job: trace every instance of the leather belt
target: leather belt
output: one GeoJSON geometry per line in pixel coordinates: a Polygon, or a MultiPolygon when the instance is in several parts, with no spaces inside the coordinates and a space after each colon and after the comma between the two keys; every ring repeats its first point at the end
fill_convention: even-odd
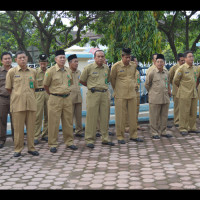
{"type": "Polygon", "coordinates": [[[92,93],[97,92],[106,92],[107,90],[108,89],[98,90],[100,89],[98,89],[92,88],[88,90],[91,90],[92,93]]]}
{"type": "Polygon", "coordinates": [[[70,94],[71,93],[62,95],[61,94],[57,94],[49,93],[52,95],[61,97],[65,98],[69,96],[70,94]]]}
{"type": "Polygon", "coordinates": [[[9,99],[11,97],[9,96],[0,95],[0,97],[6,98],[9,99]]]}
{"type": "Polygon", "coordinates": [[[35,89],[35,92],[44,91],[46,89],[42,88],[39,88],[35,89]]]}

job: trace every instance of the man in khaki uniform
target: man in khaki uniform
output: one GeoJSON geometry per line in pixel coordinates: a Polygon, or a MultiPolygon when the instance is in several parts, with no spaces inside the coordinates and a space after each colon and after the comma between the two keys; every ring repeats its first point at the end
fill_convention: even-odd
{"type": "Polygon", "coordinates": [[[12,115],[14,130],[14,140],[15,150],[14,157],[20,156],[24,146],[24,124],[26,124],[27,135],[28,143],[27,142],[28,148],[28,153],[38,157],[39,153],[35,150],[34,143],[34,129],[36,116],[36,112],[37,106],[36,107],[35,89],[37,88],[36,75],[36,70],[32,69],[27,66],[28,57],[26,55],[24,51],[20,51],[16,53],[16,57],[15,61],[17,62],[18,66],[9,70],[6,77],[6,89],[11,93],[10,102],[10,111],[12,115]]]}
{"type": "Polygon", "coordinates": [[[185,63],[186,64],[181,65],[177,70],[173,81],[176,86],[178,87],[178,91],[176,97],[179,98],[179,128],[180,134],[185,135],[186,135],[191,132],[198,133],[200,133],[200,131],[197,131],[196,125],[197,109],[197,105],[198,97],[196,88],[197,86],[197,80],[200,76],[200,71],[198,67],[193,66],[194,56],[193,58],[193,54],[191,51],[187,51],[184,53],[185,63]]]}
{"type": "Polygon", "coordinates": [[[169,75],[168,71],[164,68],[165,60],[163,55],[161,54],[157,54],[156,62],[155,64],[156,68],[152,69],[147,77],[146,76],[145,87],[149,94],[149,109],[150,123],[150,127],[153,139],[160,139],[159,132],[159,127],[160,125],[161,136],[169,138],[173,136],[171,135],[166,133],[168,114],[169,103],[170,103],[171,90],[169,82],[169,75]]]}
{"type": "Polygon", "coordinates": [[[5,88],[6,75],[8,71],[8,70],[12,68],[11,63],[12,65],[12,54],[8,52],[3,52],[1,56],[1,61],[3,65],[4,66],[0,67],[0,148],[3,148],[4,144],[6,140],[7,126],[7,118],[9,113],[10,115],[11,127],[11,131],[13,140],[14,142],[14,131],[13,127],[12,118],[10,112],[10,95],[8,91],[5,88]]]}
{"type": "Polygon", "coordinates": [[[109,119],[108,114],[108,110],[110,107],[110,103],[108,99],[108,83],[110,80],[110,72],[108,66],[104,64],[104,62],[105,56],[103,51],[101,50],[97,50],[94,55],[95,62],[86,66],[83,71],[80,78],[80,83],[87,87],[88,89],[86,101],[87,109],[86,121],[85,132],[85,140],[87,144],[87,147],[92,148],[94,148],[94,144],[96,132],[97,122],[98,117],[100,116],[100,128],[102,136],[102,144],[107,145],[113,146],[115,144],[111,142],[110,143],[108,136],[108,121],[109,119]]]}
{"type": "Polygon", "coordinates": [[[72,72],[73,84],[71,87],[71,95],[70,93],[72,100],[72,108],[73,118],[75,118],[75,136],[80,137],[84,137],[84,133],[81,132],[83,131],[82,124],[82,98],[80,89],[80,85],[79,81],[81,73],[81,71],[77,69],[78,67],[78,59],[76,54],[73,54],[68,57],[69,68],[71,71],[72,72]]]}
{"type": "Polygon", "coordinates": [[[39,61],[40,67],[36,69],[36,79],[38,84],[38,88],[36,90],[35,88],[35,93],[37,104],[36,120],[35,127],[35,132],[34,143],[35,145],[39,144],[38,137],[41,135],[41,140],[48,141],[48,112],[47,107],[49,96],[45,90],[43,84],[44,76],[47,69],[48,61],[47,55],[45,54],[41,54],[39,57],[39,61]],[[41,134],[42,122],[43,120],[43,129],[42,134],[41,134]],[[43,119],[44,116],[44,121],[43,119]]]}
{"type": "MultiPolygon", "coordinates": [[[[143,130],[145,129],[141,128],[138,122],[139,111],[140,105],[140,85],[141,81],[140,77],[140,73],[137,59],[135,56],[131,56],[131,60],[137,67],[135,78],[136,84],[136,89],[135,87],[137,99],[137,119],[136,117],[137,123],[137,129],[139,130],[143,130]]],[[[126,111],[126,119],[125,132],[129,133],[127,132],[129,132],[129,125],[128,114],[126,111]]]]}
{"type": "Polygon", "coordinates": [[[57,152],[58,141],[58,136],[60,120],[61,118],[62,124],[64,142],[68,148],[73,149],[71,150],[76,150],[77,148],[73,143],[73,133],[72,102],[70,94],[71,90],[70,87],[73,82],[72,76],[70,70],[64,66],[66,61],[65,54],[64,50],[58,50],[55,54],[56,65],[48,69],[45,74],[44,83],[44,87],[48,94],[50,94],[48,105],[48,143],[50,148],[50,152],[55,153],[57,152]]]}
{"type": "Polygon", "coordinates": [[[137,130],[137,122],[136,124],[137,118],[137,106],[136,93],[135,89],[136,85],[135,77],[136,71],[136,66],[134,63],[130,62],[131,60],[131,49],[127,48],[123,48],[122,51],[122,60],[114,64],[111,69],[111,84],[113,88],[114,92],[115,102],[115,109],[116,129],[116,133],[119,145],[120,144],[125,144],[124,136],[125,128],[125,124],[126,110],[128,113],[129,124],[130,140],[132,141],[139,142],[143,142],[143,140],[139,138],[138,139],[137,130]]]}
{"type": "Polygon", "coordinates": [[[178,97],[177,99],[176,95],[178,91],[178,90],[177,86],[173,83],[174,76],[176,71],[181,65],[185,63],[184,55],[181,53],[179,53],[177,59],[178,60],[177,64],[171,67],[169,71],[170,81],[170,82],[172,85],[172,92],[174,104],[174,123],[177,128],[179,125],[179,108],[178,97]]]}

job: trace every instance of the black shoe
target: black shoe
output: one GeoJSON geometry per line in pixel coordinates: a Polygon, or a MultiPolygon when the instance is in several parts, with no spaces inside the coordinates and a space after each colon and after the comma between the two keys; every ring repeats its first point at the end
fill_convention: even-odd
{"type": "Polygon", "coordinates": [[[200,131],[195,130],[193,131],[188,131],[188,133],[200,133],[200,131]]]}
{"type": "Polygon", "coordinates": [[[21,156],[21,152],[15,152],[14,155],[14,157],[18,157],[21,156]]]}
{"type": "Polygon", "coordinates": [[[110,136],[114,136],[115,134],[109,131],[108,134],[110,136]]]}
{"type": "Polygon", "coordinates": [[[188,132],[184,131],[179,133],[183,136],[188,135],[188,132]]]}
{"type": "Polygon", "coordinates": [[[75,136],[78,137],[84,137],[86,135],[83,133],[76,133],[75,136]]]}
{"type": "Polygon", "coordinates": [[[94,148],[94,144],[90,143],[86,145],[86,146],[90,148],[94,148]]]}
{"type": "Polygon", "coordinates": [[[34,140],[34,145],[38,145],[39,144],[39,140],[37,139],[34,140]]]}
{"type": "Polygon", "coordinates": [[[48,142],[48,137],[42,137],[41,140],[48,142]]]}
{"type": "Polygon", "coordinates": [[[167,138],[174,137],[170,134],[161,134],[162,137],[165,137],[167,138]]]}
{"type": "Polygon", "coordinates": [[[57,152],[57,148],[55,147],[51,147],[50,150],[50,152],[55,153],[57,152]]]}
{"type": "Polygon", "coordinates": [[[111,142],[102,142],[103,145],[107,145],[114,146],[115,144],[111,142]]]}
{"type": "Polygon", "coordinates": [[[138,142],[142,142],[144,141],[140,138],[130,138],[131,141],[138,142]]]}
{"type": "Polygon", "coordinates": [[[151,137],[154,139],[160,139],[160,136],[159,135],[155,135],[151,137]]]}
{"type": "Polygon", "coordinates": [[[179,127],[179,124],[175,124],[175,127],[179,127]]]}
{"type": "Polygon", "coordinates": [[[28,153],[34,156],[39,156],[39,153],[36,151],[28,151],[28,153]]]}
{"type": "Polygon", "coordinates": [[[66,148],[68,148],[72,150],[77,150],[78,149],[75,145],[71,145],[66,148]]]}
{"type": "Polygon", "coordinates": [[[118,144],[124,144],[127,143],[123,140],[118,140],[118,144]]]}
{"type": "Polygon", "coordinates": [[[96,137],[101,137],[101,135],[98,131],[96,134],[96,137]]]}

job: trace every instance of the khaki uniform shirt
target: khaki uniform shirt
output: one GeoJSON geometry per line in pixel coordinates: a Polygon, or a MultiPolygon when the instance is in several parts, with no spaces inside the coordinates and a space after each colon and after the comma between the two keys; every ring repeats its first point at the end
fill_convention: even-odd
{"type": "Polygon", "coordinates": [[[71,71],[72,72],[73,84],[71,87],[71,95],[70,93],[72,100],[72,102],[73,104],[78,103],[82,103],[82,98],[81,93],[79,80],[81,75],[81,71],[80,70],[76,70],[75,72],[73,71],[69,68],[71,71]]]}
{"type": "Polygon", "coordinates": [[[156,68],[156,66],[154,64],[148,68],[146,72],[146,77],[151,71],[152,70],[156,68]]]}
{"type": "MultiPolygon", "coordinates": [[[[146,72],[146,76],[154,69],[157,67],[153,64],[153,65],[148,68],[146,72]]],[[[165,66],[163,67],[166,71],[167,70],[165,66]]]]}
{"type": "Polygon", "coordinates": [[[63,68],[63,70],[56,64],[57,65],[53,66],[46,71],[44,80],[43,84],[49,87],[49,89],[50,93],[55,94],[62,94],[60,95],[69,94],[71,91],[70,87],[73,83],[73,79],[72,78],[71,71],[66,67],[63,68]]]}
{"type": "Polygon", "coordinates": [[[178,87],[178,91],[176,97],[179,98],[195,98],[199,97],[197,95],[196,84],[197,80],[200,76],[200,72],[199,68],[194,66],[190,67],[186,62],[185,64],[181,65],[177,70],[175,74],[174,81],[173,79],[174,84],[178,87]]]}
{"type": "Polygon", "coordinates": [[[122,60],[114,64],[111,69],[111,84],[113,88],[114,92],[114,96],[115,98],[130,99],[136,97],[136,93],[135,89],[136,85],[136,65],[131,62],[130,62],[128,66],[124,66],[122,60]]]}
{"type": "Polygon", "coordinates": [[[173,81],[175,74],[176,71],[180,65],[178,62],[177,64],[171,67],[169,71],[170,81],[170,82],[172,85],[172,95],[176,95],[178,91],[178,87],[173,83],[173,81]]]}
{"type": "Polygon", "coordinates": [[[38,88],[44,88],[44,85],[43,84],[45,72],[42,71],[40,67],[36,69],[36,78],[38,86],[38,88]]]}
{"type": "Polygon", "coordinates": [[[100,67],[94,62],[94,63],[87,65],[84,69],[80,77],[80,80],[83,82],[87,82],[87,88],[89,89],[93,88],[100,89],[108,89],[108,83],[110,80],[110,71],[108,66],[104,64],[100,67]]]}
{"type": "Polygon", "coordinates": [[[13,112],[25,111],[28,110],[32,111],[36,111],[37,107],[36,106],[35,89],[37,88],[36,74],[36,70],[29,67],[24,71],[22,70],[20,66],[10,69],[7,73],[6,80],[6,84],[5,88],[8,89],[12,89],[11,95],[10,98],[10,111],[13,112]]]}
{"type": "Polygon", "coordinates": [[[149,74],[146,78],[145,84],[145,88],[146,88],[149,94],[149,103],[156,104],[165,104],[170,103],[170,100],[168,92],[169,78],[169,71],[163,68],[163,71],[161,72],[156,68],[154,68],[149,74]]]}
{"type": "Polygon", "coordinates": [[[7,70],[4,70],[6,69],[2,66],[1,68],[0,66],[0,95],[8,97],[9,96],[10,96],[9,92],[6,90],[5,85],[6,78],[7,70]]]}

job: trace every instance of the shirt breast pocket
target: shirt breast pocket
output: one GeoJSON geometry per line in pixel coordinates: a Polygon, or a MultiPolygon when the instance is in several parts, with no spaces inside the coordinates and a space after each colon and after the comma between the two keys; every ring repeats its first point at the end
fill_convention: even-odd
{"type": "Polygon", "coordinates": [[[98,78],[99,77],[99,73],[92,73],[91,76],[93,78],[98,78]]]}
{"type": "Polygon", "coordinates": [[[118,70],[118,76],[121,77],[125,77],[126,75],[126,74],[125,70],[118,70]]]}
{"type": "Polygon", "coordinates": [[[55,77],[53,80],[54,85],[56,85],[56,86],[62,83],[62,81],[60,77],[55,77]]]}
{"type": "Polygon", "coordinates": [[[22,78],[17,76],[15,76],[14,79],[13,86],[14,88],[18,88],[20,85],[22,81],[22,78]]]}
{"type": "Polygon", "coordinates": [[[43,86],[43,79],[37,79],[37,82],[39,87],[43,86]]]}

